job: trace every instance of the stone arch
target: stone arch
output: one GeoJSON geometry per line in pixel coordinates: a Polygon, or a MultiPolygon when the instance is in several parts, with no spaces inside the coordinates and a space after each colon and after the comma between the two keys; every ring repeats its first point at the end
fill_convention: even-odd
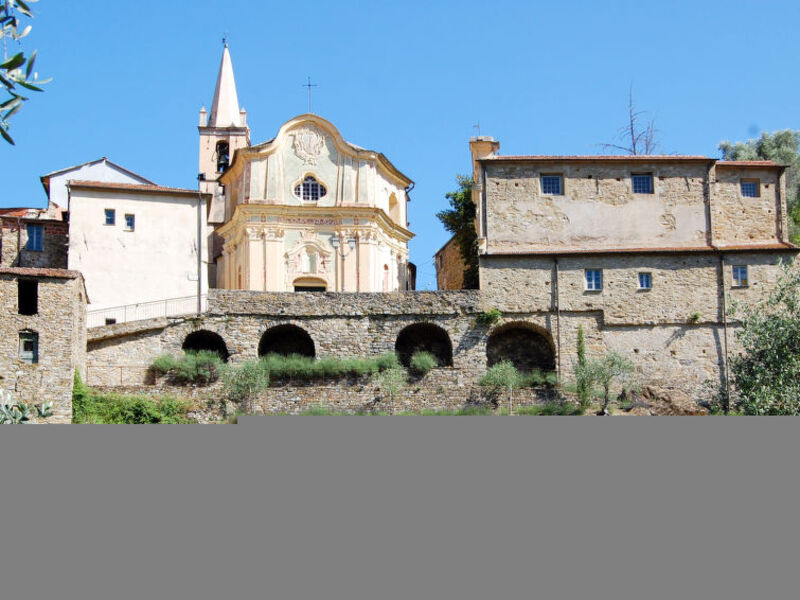
{"type": "Polygon", "coordinates": [[[402,329],[396,340],[395,349],[401,362],[405,366],[409,366],[411,358],[415,352],[424,351],[432,353],[439,360],[439,366],[453,366],[453,352],[450,337],[446,330],[434,323],[415,323],[402,329]]]}
{"type": "Polygon", "coordinates": [[[258,350],[258,356],[264,356],[271,353],[287,356],[294,354],[314,358],[316,354],[314,341],[308,333],[300,327],[292,324],[283,324],[271,328],[264,332],[259,343],[258,350]]]}
{"type": "Polygon", "coordinates": [[[207,330],[197,330],[188,334],[184,340],[182,346],[182,351],[193,351],[195,352],[203,350],[211,351],[216,353],[226,362],[228,361],[230,354],[223,338],[217,333],[207,330]]]}
{"type": "Polygon", "coordinates": [[[294,280],[292,285],[295,292],[301,291],[312,292],[326,292],[328,284],[326,280],[318,277],[301,277],[294,280]]]}
{"type": "Polygon", "coordinates": [[[529,323],[521,322],[513,322],[501,326],[494,329],[488,338],[486,351],[489,367],[505,360],[511,362],[520,372],[529,372],[534,370],[553,371],[556,367],[555,349],[551,335],[547,331],[529,323]]]}

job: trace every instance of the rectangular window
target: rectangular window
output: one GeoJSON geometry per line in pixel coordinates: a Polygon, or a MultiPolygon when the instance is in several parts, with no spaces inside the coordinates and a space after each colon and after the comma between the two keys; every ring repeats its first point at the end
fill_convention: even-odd
{"type": "Polygon", "coordinates": [[[748,278],[748,266],[732,266],[733,278],[733,287],[747,287],[749,283],[748,278]]]}
{"type": "Polygon", "coordinates": [[[650,272],[640,272],[638,275],[639,289],[644,290],[650,290],[652,287],[652,277],[650,272]]]}
{"type": "Polygon", "coordinates": [[[756,179],[742,179],[740,183],[741,193],[742,197],[760,197],[760,180],[756,179]]]}
{"type": "Polygon", "coordinates": [[[549,195],[563,195],[563,176],[559,174],[550,174],[546,175],[542,175],[541,180],[542,194],[549,195]]]}
{"type": "Polygon", "coordinates": [[[135,231],[135,215],[131,214],[125,214],[125,231],[135,231]]]}
{"type": "Polygon", "coordinates": [[[38,314],[38,281],[20,279],[18,282],[18,313],[21,315],[34,315],[38,314]]]}
{"type": "Polygon", "coordinates": [[[602,290],[603,284],[602,270],[598,269],[585,269],[586,289],[588,291],[598,291],[602,290]]]}
{"type": "Polygon", "coordinates": [[[105,225],[109,225],[111,226],[115,225],[115,210],[113,209],[105,209],[105,225]]]}
{"type": "Polygon", "coordinates": [[[648,173],[646,174],[632,174],[632,183],[633,193],[638,194],[654,194],[653,181],[653,175],[648,173]]]}
{"type": "Polygon", "coordinates": [[[38,225],[28,224],[26,228],[28,237],[25,249],[31,251],[36,251],[41,252],[43,249],[43,241],[44,229],[42,225],[38,225]]]}
{"type": "Polygon", "coordinates": [[[115,318],[105,318],[105,324],[106,326],[113,325],[117,323],[117,319],[115,318]]]}
{"type": "Polygon", "coordinates": [[[21,332],[19,335],[19,359],[23,362],[30,364],[34,364],[38,363],[38,334],[31,332],[21,332]]]}

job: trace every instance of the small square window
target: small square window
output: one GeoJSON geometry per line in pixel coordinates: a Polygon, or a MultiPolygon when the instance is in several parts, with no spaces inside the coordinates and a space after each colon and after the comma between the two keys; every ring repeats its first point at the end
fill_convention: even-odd
{"type": "Polygon", "coordinates": [[[632,174],[632,183],[633,193],[638,194],[654,194],[653,181],[653,175],[648,173],[646,174],[632,174]]]}
{"type": "Polygon", "coordinates": [[[113,325],[117,323],[117,319],[115,318],[105,318],[105,324],[106,326],[113,325]]]}
{"type": "Polygon", "coordinates": [[[19,359],[23,362],[30,364],[34,364],[38,363],[38,334],[31,332],[21,332],[19,335],[19,359]]]}
{"type": "Polygon", "coordinates": [[[756,179],[742,179],[740,183],[741,193],[742,197],[760,197],[760,181],[756,179]]]}
{"type": "Polygon", "coordinates": [[[541,180],[542,194],[547,195],[563,195],[563,176],[559,174],[550,174],[546,175],[542,175],[541,180]]]}
{"type": "Polygon", "coordinates": [[[586,291],[600,291],[603,287],[603,279],[602,270],[598,269],[586,269],[585,271],[586,291]]]}
{"type": "Polygon", "coordinates": [[[650,290],[652,287],[652,276],[650,272],[640,272],[638,275],[639,290],[650,290]]]}
{"type": "Polygon", "coordinates": [[[29,251],[34,251],[41,252],[43,249],[43,240],[44,230],[42,225],[38,225],[28,224],[26,228],[28,237],[25,249],[29,251]]]}
{"type": "Polygon", "coordinates": [[[115,225],[115,210],[113,209],[105,209],[105,225],[109,225],[111,226],[115,225]]]}
{"type": "Polygon", "coordinates": [[[125,214],[125,231],[135,231],[135,215],[131,214],[125,214]]]}
{"type": "Polygon", "coordinates": [[[748,266],[732,266],[733,280],[733,287],[746,287],[749,285],[748,274],[748,266]]]}

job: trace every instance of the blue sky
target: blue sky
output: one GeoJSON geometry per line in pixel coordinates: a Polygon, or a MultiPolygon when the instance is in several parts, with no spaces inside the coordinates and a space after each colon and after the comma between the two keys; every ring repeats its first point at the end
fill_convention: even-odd
{"type": "Polygon", "coordinates": [[[800,3],[787,1],[560,1],[324,2],[313,0],[298,2],[195,0],[191,2],[39,1],[26,49],[39,48],[38,73],[54,80],[11,121],[16,147],[0,146],[3,181],[0,206],[43,206],[46,199],[38,178],[49,171],[104,156],[166,186],[195,187],[197,167],[197,112],[211,102],[224,31],[228,32],[241,103],[247,108],[253,144],[272,138],[282,123],[308,108],[303,82],[309,74],[319,86],[314,93],[314,112],[332,121],[350,142],[382,152],[416,183],[410,208],[412,260],[419,264],[419,288],[436,287],[432,255],[448,238],[433,214],[447,206],[444,194],[455,187],[455,174],[470,172],[468,141],[478,121],[483,134],[499,139],[503,154],[597,154],[601,143],[611,141],[625,120],[628,89],[632,83],[638,107],[655,115],[663,152],[718,156],[717,145],[723,139],[745,139],[765,130],[799,128],[800,64],[794,33],[800,20],[800,3]]]}

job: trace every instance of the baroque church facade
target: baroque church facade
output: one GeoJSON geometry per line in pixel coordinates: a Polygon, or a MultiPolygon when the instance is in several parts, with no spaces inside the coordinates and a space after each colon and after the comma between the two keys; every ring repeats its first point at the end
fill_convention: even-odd
{"type": "Polygon", "coordinates": [[[409,263],[408,241],[414,236],[408,229],[407,206],[413,182],[380,153],[347,142],[332,123],[314,114],[300,115],[283,124],[274,139],[252,146],[245,111],[239,105],[230,52],[225,46],[210,112],[201,109],[199,123],[199,188],[211,197],[209,209],[209,277],[212,288],[259,291],[393,292],[414,289],[414,268],[409,263]]]}

